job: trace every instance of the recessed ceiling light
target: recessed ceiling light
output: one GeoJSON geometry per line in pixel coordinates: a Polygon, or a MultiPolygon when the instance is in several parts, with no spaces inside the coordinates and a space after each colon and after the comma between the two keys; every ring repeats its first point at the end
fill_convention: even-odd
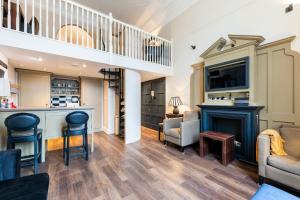
{"type": "Polygon", "coordinates": [[[74,67],[79,67],[81,65],[77,63],[75,63],[70,64],[74,67]]]}
{"type": "Polygon", "coordinates": [[[30,59],[35,61],[42,62],[44,60],[40,57],[30,57],[30,59]]]}
{"type": "Polygon", "coordinates": [[[45,71],[47,71],[47,68],[45,67],[42,69],[45,71]]]}
{"type": "Polygon", "coordinates": [[[81,71],[80,73],[79,71],[79,75],[82,75],[81,71]]]}
{"type": "Polygon", "coordinates": [[[85,68],[88,66],[85,64],[83,64],[82,67],[85,68]]]}
{"type": "Polygon", "coordinates": [[[20,67],[24,67],[24,64],[20,64],[20,67]]]}

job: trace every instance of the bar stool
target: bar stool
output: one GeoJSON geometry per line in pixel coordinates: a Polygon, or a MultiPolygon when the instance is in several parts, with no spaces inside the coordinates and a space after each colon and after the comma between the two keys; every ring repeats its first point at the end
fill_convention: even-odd
{"type": "Polygon", "coordinates": [[[5,120],[5,125],[7,128],[7,149],[15,149],[15,144],[29,142],[33,142],[34,146],[34,153],[35,154],[21,157],[21,167],[34,166],[34,174],[38,174],[38,165],[41,161],[42,141],[42,129],[38,129],[37,127],[40,121],[39,117],[33,114],[27,113],[18,113],[9,116],[5,120]]]}
{"type": "Polygon", "coordinates": [[[69,164],[70,154],[70,150],[77,149],[82,150],[82,153],[73,154],[72,157],[74,157],[84,155],[86,160],[88,160],[88,146],[87,127],[87,123],[89,119],[89,118],[88,114],[82,111],[76,111],[71,113],[66,116],[67,127],[64,129],[63,134],[64,141],[63,154],[64,161],[66,166],[70,165],[69,164]],[[80,146],[70,147],[70,137],[73,136],[80,136],[78,135],[82,135],[83,139],[83,144],[80,146]]]}

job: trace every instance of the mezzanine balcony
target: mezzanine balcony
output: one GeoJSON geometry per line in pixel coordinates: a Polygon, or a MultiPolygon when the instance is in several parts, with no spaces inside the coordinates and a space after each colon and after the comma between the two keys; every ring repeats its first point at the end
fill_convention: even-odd
{"type": "Polygon", "coordinates": [[[68,0],[0,0],[1,5],[0,16],[0,45],[11,46],[37,51],[44,51],[48,53],[56,53],[62,52],[63,56],[67,56],[72,57],[72,51],[77,48],[86,50],[84,54],[77,52],[84,59],[105,64],[114,66],[127,67],[131,65],[133,69],[148,71],[146,70],[155,68],[154,72],[170,72],[172,68],[172,42],[113,18],[112,14],[106,15],[100,12],[68,0]],[[53,49],[52,52],[48,49],[53,49]]]}

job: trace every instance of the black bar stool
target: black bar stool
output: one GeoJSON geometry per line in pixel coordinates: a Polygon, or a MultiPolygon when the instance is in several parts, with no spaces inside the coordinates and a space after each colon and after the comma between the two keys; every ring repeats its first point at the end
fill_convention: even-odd
{"type": "Polygon", "coordinates": [[[74,157],[84,155],[86,160],[88,160],[88,144],[87,127],[87,123],[89,119],[89,118],[88,114],[82,111],[76,111],[71,113],[66,116],[67,127],[64,129],[63,134],[64,142],[63,152],[63,156],[65,163],[66,167],[67,166],[69,165],[70,151],[72,149],[77,149],[82,150],[82,153],[73,154],[72,157],[74,157]],[[83,144],[80,146],[70,147],[70,137],[73,136],[80,136],[78,135],[82,135],[83,139],[83,144]]]}
{"type": "Polygon", "coordinates": [[[7,136],[8,134],[7,143],[7,149],[15,149],[15,144],[18,143],[33,142],[34,146],[34,153],[35,154],[21,157],[22,161],[21,162],[21,167],[34,166],[34,173],[37,174],[38,172],[38,163],[41,162],[42,142],[42,129],[38,129],[37,127],[40,121],[39,117],[33,114],[27,113],[18,113],[9,116],[5,120],[5,125],[7,128],[7,136]]]}

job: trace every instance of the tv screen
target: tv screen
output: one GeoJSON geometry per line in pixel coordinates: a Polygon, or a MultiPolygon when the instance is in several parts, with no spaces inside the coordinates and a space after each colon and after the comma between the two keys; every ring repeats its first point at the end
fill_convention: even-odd
{"type": "Polygon", "coordinates": [[[206,73],[205,72],[206,78],[206,91],[230,90],[239,89],[244,89],[248,88],[249,76],[248,70],[249,62],[249,57],[239,59],[206,67],[205,69],[206,73]]]}

